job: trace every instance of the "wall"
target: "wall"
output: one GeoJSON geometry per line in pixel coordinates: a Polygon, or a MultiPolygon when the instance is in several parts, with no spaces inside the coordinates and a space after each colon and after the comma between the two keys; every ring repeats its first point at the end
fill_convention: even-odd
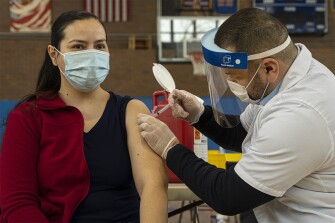
{"type": "MultiPolygon", "coordinates": [[[[121,23],[106,23],[106,27],[108,34],[108,43],[111,55],[111,69],[109,77],[103,84],[104,88],[115,92],[122,95],[130,95],[138,98],[142,100],[151,108],[151,96],[154,91],[161,89],[154,78],[152,72],[152,64],[157,59],[155,43],[156,35],[156,0],[130,0],[130,8],[131,16],[129,22],[121,23]],[[142,36],[152,35],[153,39],[152,49],[142,50],[128,50],[128,37],[132,34],[136,34],[142,36]]],[[[19,99],[29,93],[33,92],[38,72],[43,60],[45,51],[49,41],[49,34],[14,34],[8,33],[9,27],[9,0],[0,0],[0,112],[0,145],[1,143],[1,136],[4,130],[4,126],[1,126],[3,119],[15,103],[14,101],[19,99]]],[[[331,70],[335,73],[335,12],[329,13],[329,32],[323,36],[292,36],[293,41],[304,43],[311,51],[316,59],[323,63],[331,70]]],[[[191,63],[175,63],[171,64],[165,64],[166,68],[171,72],[179,89],[184,89],[194,93],[204,98],[207,104],[209,103],[207,82],[205,76],[193,76],[191,63]]],[[[53,0],[52,11],[53,20],[64,11],[75,9],[83,9],[83,0],[53,0]]],[[[241,0],[241,8],[251,7],[251,0],[241,0]]],[[[208,146],[214,145],[211,141],[208,146]]]]}
{"type": "MultiPolygon", "coordinates": [[[[145,0],[145,5],[142,1],[130,0],[130,7],[131,17],[129,22],[121,23],[106,23],[109,41],[111,56],[111,70],[110,75],[103,85],[107,89],[111,90],[122,95],[127,94],[134,96],[151,96],[152,92],[161,88],[157,83],[152,74],[152,63],[156,61],[156,49],[155,45],[156,25],[156,0],[145,0]],[[129,34],[152,35],[153,39],[153,48],[148,50],[127,50],[129,34]]],[[[0,100],[16,100],[29,93],[34,90],[36,78],[44,57],[44,52],[49,41],[49,34],[39,35],[15,35],[8,33],[9,27],[8,21],[9,13],[8,6],[9,0],[0,0],[0,95],[0,100]]],[[[335,73],[335,13],[329,13],[329,32],[323,36],[292,36],[294,42],[301,42],[308,46],[316,59],[325,64],[331,70],[335,73]]],[[[172,73],[178,88],[190,91],[200,96],[208,96],[208,91],[206,77],[193,76],[191,63],[173,64],[166,64],[167,69],[172,73]]],[[[53,0],[53,18],[55,18],[64,11],[75,9],[83,9],[83,0],[53,0]]],[[[251,1],[242,0],[240,8],[251,7],[251,1]]]]}
{"type": "MultiPolygon", "coordinates": [[[[140,95],[150,95],[154,90],[160,88],[152,77],[151,66],[156,57],[156,50],[128,50],[128,36],[131,34],[155,35],[156,31],[156,7],[155,0],[146,0],[147,4],[143,4],[142,1],[131,1],[131,15],[130,22],[120,23],[106,23],[106,27],[108,34],[109,43],[111,54],[111,70],[109,78],[104,84],[105,89],[109,89],[121,94],[140,95]],[[139,87],[137,84],[144,85],[139,87]]],[[[16,100],[33,91],[39,69],[43,61],[45,50],[49,42],[49,34],[37,34],[23,35],[6,33],[9,29],[8,19],[9,15],[8,6],[10,1],[4,0],[0,0],[0,33],[0,100],[16,100]]],[[[75,9],[83,9],[83,0],[58,0],[53,2],[52,10],[52,15],[54,19],[64,11],[75,9]]]]}

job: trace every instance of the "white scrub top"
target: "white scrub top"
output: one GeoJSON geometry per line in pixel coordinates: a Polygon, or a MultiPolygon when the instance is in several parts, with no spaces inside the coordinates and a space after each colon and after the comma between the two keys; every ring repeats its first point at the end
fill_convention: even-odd
{"type": "Polygon", "coordinates": [[[334,146],[335,136],[335,76],[323,65],[314,59],[308,49],[303,44],[295,44],[301,50],[284,78],[277,94],[264,105],[248,105],[246,109],[241,115],[241,123],[248,133],[242,145],[243,156],[235,167],[236,173],[247,183],[258,190],[277,198],[254,209],[255,215],[259,223],[279,222],[290,223],[302,222],[307,223],[328,223],[335,222],[335,150],[334,146]]]}

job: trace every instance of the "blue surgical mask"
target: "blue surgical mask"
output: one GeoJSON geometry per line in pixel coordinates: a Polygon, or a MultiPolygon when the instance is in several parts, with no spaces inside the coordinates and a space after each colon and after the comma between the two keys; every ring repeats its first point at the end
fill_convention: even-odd
{"type": "Polygon", "coordinates": [[[63,55],[65,67],[64,72],[60,69],[60,71],[74,88],[82,92],[88,92],[93,90],[102,83],[105,79],[109,72],[109,53],[102,51],[93,49],[77,51],[73,52],[62,53],[55,48],[56,51],[63,55]]]}

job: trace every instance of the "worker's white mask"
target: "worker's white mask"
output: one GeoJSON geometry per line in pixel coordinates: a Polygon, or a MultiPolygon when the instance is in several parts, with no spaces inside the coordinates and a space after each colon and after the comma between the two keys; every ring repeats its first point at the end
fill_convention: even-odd
{"type": "Polygon", "coordinates": [[[104,81],[109,72],[109,53],[98,50],[93,49],[77,51],[73,52],[62,53],[55,48],[56,51],[63,55],[65,67],[64,72],[60,69],[59,70],[73,87],[82,92],[88,92],[94,89],[104,81]]]}
{"type": "Polygon", "coordinates": [[[256,104],[263,98],[266,91],[268,87],[269,83],[267,83],[267,84],[262,95],[260,99],[256,100],[251,99],[248,94],[247,89],[250,85],[252,81],[253,81],[259,70],[261,65],[259,65],[255,73],[250,81],[245,88],[244,86],[243,86],[235,82],[228,80],[227,81],[228,85],[230,89],[241,101],[251,104],[256,104]]]}

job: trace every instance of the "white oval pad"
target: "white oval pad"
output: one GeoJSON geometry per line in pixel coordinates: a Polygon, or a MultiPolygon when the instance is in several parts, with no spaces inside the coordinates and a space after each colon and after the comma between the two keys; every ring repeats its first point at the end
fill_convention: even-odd
{"type": "Polygon", "coordinates": [[[162,65],[157,63],[154,63],[154,66],[152,67],[153,73],[157,81],[163,89],[164,89],[169,92],[172,92],[175,87],[175,83],[171,75],[167,69],[162,65]]]}
{"type": "MultiPolygon", "coordinates": [[[[152,66],[153,73],[157,81],[160,85],[162,88],[171,93],[175,88],[176,88],[175,83],[169,71],[162,65],[157,63],[153,63],[153,68],[152,66]]],[[[204,102],[203,99],[200,98],[196,96],[199,102],[203,103],[204,102]]]]}

